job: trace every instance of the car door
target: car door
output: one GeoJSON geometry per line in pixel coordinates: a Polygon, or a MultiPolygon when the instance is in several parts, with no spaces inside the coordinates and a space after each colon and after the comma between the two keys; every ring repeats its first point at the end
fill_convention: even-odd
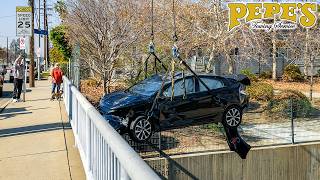
{"type": "Polygon", "coordinates": [[[161,99],[159,103],[160,115],[160,124],[162,129],[168,129],[176,127],[186,126],[192,123],[193,120],[196,115],[194,106],[193,102],[193,98],[195,94],[195,77],[187,77],[184,84],[183,79],[176,80],[174,84],[174,89],[173,98],[171,101],[172,92],[172,88],[171,84],[170,84],[164,88],[161,99]],[[185,89],[184,87],[185,84],[185,89]]]}
{"type": "Polygon", "coordinates": [[[199,123],[204,122],[210,122],[215,120],[215,118],[219,118],[219,116],[223,114],[224,109],[224,105],[223,100],[220,95],[226,90],[226,87],[223,82],[217,78],[208,76],[203,76],[199,78],[201,78],[202,82],[198,81],[196,83],[196,91],[195,96],[193,102],[196,108],[198,109],[197,112],[198,117],[197,118],[199,123]],[[210,90],[210,91],[202,84],[205,83],[210,90]]]}

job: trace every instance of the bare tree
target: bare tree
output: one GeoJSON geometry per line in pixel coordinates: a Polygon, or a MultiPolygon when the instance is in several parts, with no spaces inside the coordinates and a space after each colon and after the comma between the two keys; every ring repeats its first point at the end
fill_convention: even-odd
{"type": "Polygon", "coordinates": [[[92,73],[97,74],[103,78],[105,94],[110,92],[110,85],[112,81],[112,73],[120,56],[138,37],[140,33],[137,30],[137,21],[139,2],[130,0],[104,1],[106,0],[70,0],[66,3],[68,12],[65,18],[65,24],[67,25],[69,38],[72,42],[76,42],[80,43],[82,55],[81,53],[82,60],[86,62],[90,67],[92,73]]]}
{"type": "MultiPolygon", "coordinates": [[[[269,32],[251,29],[247,23],[243,23],[232,31],[228,31],[228,10],[220,0],[213,0],[209,1],[203,0],[198,1],[186,0],[175,0],[176,21],[178,38],[179,36],[178,45],[180,49],[180,53],[183,58],[190,58],[199,54],[208,55],[209,61],[205,69],[210,73],[218,57],[223,57],[227,64],[229,73],[237,73],[236,67],[244,61],[248,64],[253,60],[265,63],[271,67],[273,80],[277,78],[277,72],[281,65],[277,64],[278,58],[277,54],[280,48],[287,48],[289,53],[284,58],[289,63],[295,63],[297,59],[302,59],[308,48],[308,40],[306,32],[301,28],[287,32],[279,30],[273,30],[269,32]],[[239,53],[235,53],[235,49],[239,49],[239,53]],[[286,35],[286,39],[282,38],[286,35]]],[[[79,42],[81,46],[81,57],[86,66],[89,67],[91,76],[101,77],[104,81],[105,91],[108,92],[108,88],[112,80],[112,73],[115,68],[125,66],[131,69],[130,76],[133,77],[140,72],[144,57],[147,53],[147,46],[150,40],[150,25],[151,21],[150,14],[150,2],[140,1],[136,0],[132,1],[128,0],[111,1],[99,0],[68,0],[63,8],[64,16],[64,23],[67,28],[69,38],[73,43],[79,42]]],[[[173,30],[172,1],[159,0],[154,2],[154,30],[156,50],[157,55],[166,62],[171,60],[171,49],[173,42],[172,38],[173,30]]],[[[316,28],[308,31],[310,37],[318,37],[316,28]]],[[[308,58],[304,58],[305,62],[304,64],[305,70],[308,66],[308,58]]]]}

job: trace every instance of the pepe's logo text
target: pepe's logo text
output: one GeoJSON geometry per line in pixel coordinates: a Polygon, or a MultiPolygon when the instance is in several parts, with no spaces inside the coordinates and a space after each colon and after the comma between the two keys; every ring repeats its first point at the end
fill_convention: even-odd
{"type": "Polygon", "coordinates": [[[303,27],[307,28],[311,28],[316,24],[317,20],[316,12],[317,12],[317,3],[228,3],[229,13],[229,25],[228,27],[229,31],[236,27],[240,25],[243,20],[248,23],[250,22],[250,28],[255,29],[263,29],[269,31],[272,29],[295,29],[298,23],[303,27]],[[268,23],[268,19],[275,20],[272,24],[268,23]]]}

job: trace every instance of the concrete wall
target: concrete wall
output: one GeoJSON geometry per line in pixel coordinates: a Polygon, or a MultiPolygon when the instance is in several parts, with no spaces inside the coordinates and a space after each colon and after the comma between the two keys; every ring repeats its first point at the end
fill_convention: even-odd
{"type": "Polygon", "coordinates": [[[250,151],[246,160],[240,159],[237,154],[233,152],[207,153],[191,155],[178,156],[174,156],[170,158],[152,159],[145,160],[149,163],[149,165],[162,174],[164,179],[186,180],[189,179],[214,180],[316,180],[320,179],[320,143],[307,143],[309,144],[291,145],[263,148],[257,148],[250,151]]]}

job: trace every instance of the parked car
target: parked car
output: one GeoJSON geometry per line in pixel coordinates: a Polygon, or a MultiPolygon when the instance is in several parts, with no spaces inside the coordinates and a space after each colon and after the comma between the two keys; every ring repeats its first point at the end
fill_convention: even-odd
{"type": "Polygon", "coordinates": [[[197,76],[208,86],[209,90],[193,75],[187,75],[184,80],[180,74],[175,77],[173,98],[171,101],[172,90],[170,78],[164,80],[164,85],[161,89],[164,76],[155,75],[137,84],[125,91],[120,91],[105,95],[100,101],[99,107],[99,111],[120,134],[128,133],[132,139],[138,142],[142,142],[148,140],[152,135],[156,131],[173,129],[187,126],[221,122],[230,128],[236,128],[241,123],[243,110],[248,104],[249,97],[245,92],[246,85],[250,85],[250,81],[245,75],[241,78],[235,78],[206,75],[197,76]],[[149,112],[156,96],[160,88],[160,95],[155,104],[153,110],[149,112]]]}
{"type": "Polygon", "coordinates": [[[3,91],[4,79],[4,75],[2,72],[0,75],[0,97],[4,96],[3,95],[3,91]]]}
{"type": "Polygon", "coordinates": [[[6,65],[0,65],[0,97],[4,96],[3,95],[3,87],[4,83],[5,75],[7,72],[7,70],[6,65]]]}

